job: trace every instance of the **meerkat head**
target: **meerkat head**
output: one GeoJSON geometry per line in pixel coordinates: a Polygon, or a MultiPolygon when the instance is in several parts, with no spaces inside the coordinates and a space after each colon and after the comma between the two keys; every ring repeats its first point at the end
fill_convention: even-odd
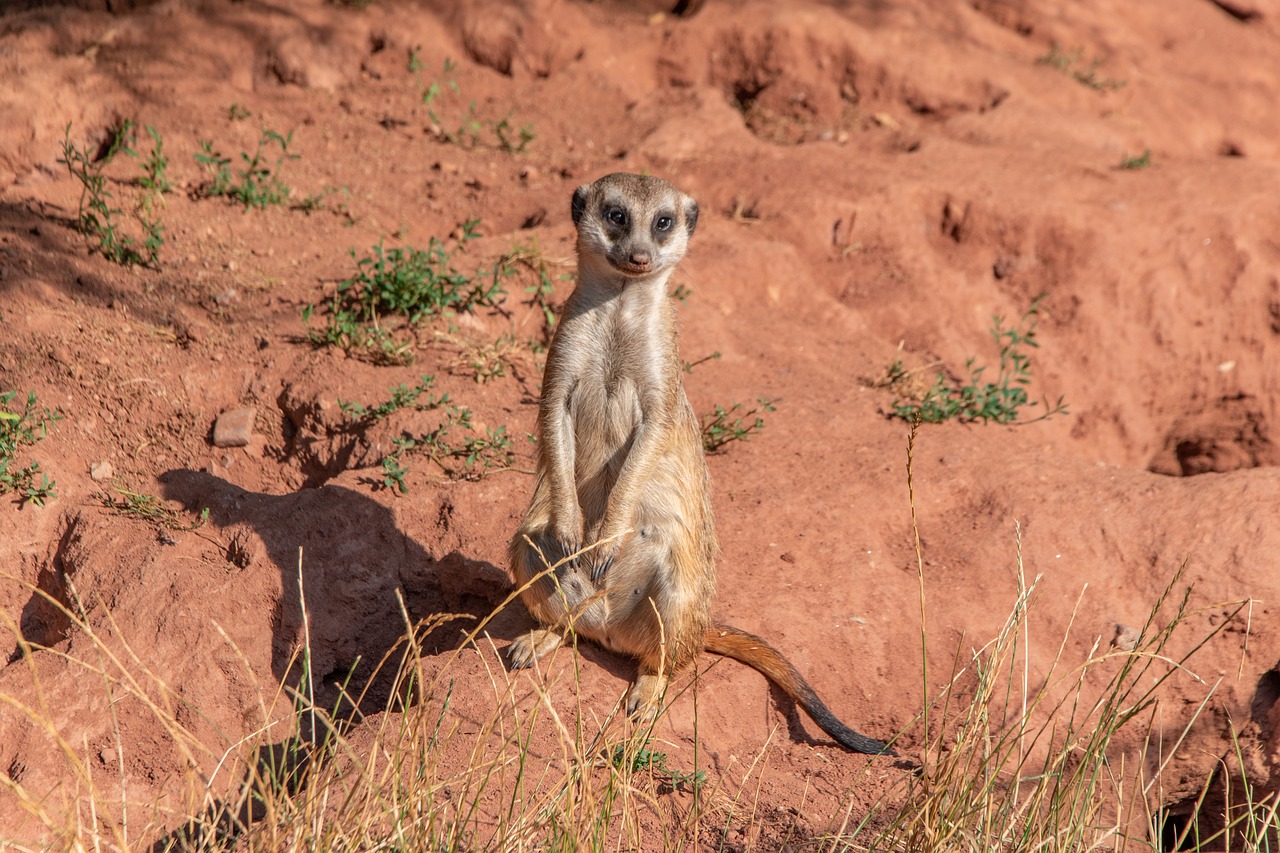
{"type": "Polygon", "coordinates": [[[694,200],[660,178],[626,173],[614,173],[577,188],[572,198],[571,213],[578,230],[579,262],[627,278],[646,278],[668,271],[682,259],[698,220],[698,205],[694,200]]]}

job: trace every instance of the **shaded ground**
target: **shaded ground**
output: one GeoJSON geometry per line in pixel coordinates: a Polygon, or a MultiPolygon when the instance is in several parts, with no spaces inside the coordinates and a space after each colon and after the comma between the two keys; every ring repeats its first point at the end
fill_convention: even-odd
{"type": "MultiPolygon", "coordinates": [[[[32,587],[71,602],[199,711],[210,741],[242,735],[265,686],[286,678],[301,639],[300,562],[317,672],[327,684],[391,649],[410,619],[448,611],[482,616],[506,596],[505,545],[527,500],[544,320],[528,265],[506,280],[501,307],[422,324],[411,365],[382,365],[305,343],[302,309],[326,299],[374,245],[454,244],[468,219],[481,221],[454,260],[467,273],[520,246],[547,262],[552,307],[567,296],[573,255],[568,200],[576,185],[617,169],[660,173],[700,200],[703,218],[680,272],[683,354],[696,365],[686,380],[696,410],[764,397],[776,402],[762,432],[711,457],[723,558],[716,615],[777,642],[847,722],[878,738],[906,729],[921,706],[918,588],[905,473],[906,429],[880,379],[891,364],[964,378],[966,358],[996,367],[991,315],[1015,322],[1041,293],[1032,394],[1066,398],[1070,414],[1019,427],[952,423],[920,430],[913,480],[925,561],[932,690],[945,682],[954,650],[984,643],[1001,625],[1016,595],[1016,522],[1028,577],[1041,575],[1031,672],[1044,674],[1070,622],[1069,662],[1142,620],[1179,565],[1194,588],[1184,648],[1219,624],[1230,602],[1253,599],[1240,623],[1214,637],[1162,699],[1153,731],[1129,731],[1118,750],[1182,732],[1207,686],[1215,690],[1163,784],[1165,804],[1192,797],[1241,732],[1245,773],[1265,791],[1280,788],[1277,634],[1280,376],[1280,11],[1271,4],[915,0],[899,3],[710,3],[690,18],[659,14],[657,3],[514,2],[337,4],[172,1],[122,13],[8,3],[0,28],[0,391],[31,389],[64,417],[20,456],[56,480],[56,499],[0,509],[0,607],[28,641],[75,656],[96,653],[32,587]],[[112,264],[75,232],[81,189],[59,162],[65,130],[75,147],[96,151],[127,118],[161,133],[174,189],[155,207],[165,236],[155,268],[112,264]],[[393,436],[433,430],[441,413],[406,411],[373,426],[352,425],[338,401],[378,402],[424,375],[473,415],[476,436],[503,425],[514,440],[515,470],[454,480],[424,456],[407,456],[406,494],[381,487],[393,436]],[[237,167],[268,129],[289,135],[291,203],[248,211],[203,192],[211,178],[194,157],[204,139],[237,167]],[[168,531],[104,508],[98,494],[113,487],[158,497],[186,524],[208,507],[207,525],[168,531]],[[254,408],[255,437],[243,449],[212,446],[215,418],[242,405],[254,408]],[[480,383],[468,353],[509,336],[504,374],[480,383]]],[[[734,785],[767,741],[758,796],[766,835],[730,839],[746,846],[823,831],[866,764],[831,744],[746,669],[724,664],[700,679],[697,729],[703,761],[734,785]]],[[[21,660],[15,636],[0,691],[33,707],[107,779],[121,772],[109,754],[122,739],[132,796],[146,803],[166,795],[182,764],[141,708],[117,707],[53,650],[21,660]]],[[[0,712],[0,767],[29,791],[75,793],[41,728],[12,708],[0,712]]],[[[630,663],[589,650],[580,700],[606,714],[633,672],[630,663]]],[[[140,162],[120,156],[105,169],[120,221],[137,240],[140,162]]],[[[659,729],[674,766],[691,764],[694,707],[678,702],[659,729]]],[[[475,664],[471,689],[453,691],[458,716],[484,717],[491,669],[475,664]]],[[[39,838],[8,793],[0,795],[0,838],[39,838]]],[[[497,648],[528,623],[514,610],[490,626],[497,648]]],[[[432,651],[457,647],[461,628],[445,625],[432,651]]],[[[899,747],[910,755],[922,734],[909,729],[899,747]]],[[[366,714],[386,704],[375,684],[366,714]]]]}

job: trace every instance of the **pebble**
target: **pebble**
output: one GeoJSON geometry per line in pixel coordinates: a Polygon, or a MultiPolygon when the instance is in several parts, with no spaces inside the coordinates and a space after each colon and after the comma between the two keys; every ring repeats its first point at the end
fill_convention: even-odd
{"type": "Polygon", "coordinates": [[[215,422],[213,434],[213,442],[215,446],[222,448],[247,446],[250,442],[257,410],[251,407],[246,407],[228,410],[222,413],[215,422]]]}
{"type": "Polygon", "coordinates": [[[103,482],[112,478],[114,474],[114,470],[110,462],[106,460],[94,463],[90,467],[90,475],[92,480],[96,482],[103,482]]]}
{"type": "Polygon", "coordinates": [[[1114,623],[1115,631],[1111,645],[1123,651],[1132,651],[1136,648],[1141,637],[1141,630],[1137,628],[1119,623],[1114,623]]]}

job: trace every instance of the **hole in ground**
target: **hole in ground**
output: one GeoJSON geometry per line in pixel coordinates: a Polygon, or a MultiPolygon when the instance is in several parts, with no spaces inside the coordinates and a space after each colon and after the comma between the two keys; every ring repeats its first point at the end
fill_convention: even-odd
{"type": "Polygon", "coordinates": [[[1210,400],[1203,409],[1191,412],[1177,419],[1166,434],[1163,446],[1147,465],[1151,471],[1172,476],[1191,476],[1207,473],[1222,473],[1248,468],[1265,467],[1280,464],[1280,449],[1273,439],[1266,414],[1258,400],[1251,395],[1241,394],[1210,400]]]}

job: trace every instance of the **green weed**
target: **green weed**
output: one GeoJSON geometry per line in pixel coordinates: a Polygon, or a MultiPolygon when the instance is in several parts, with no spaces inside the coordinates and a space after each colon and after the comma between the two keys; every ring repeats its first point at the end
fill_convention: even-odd
{"type": "Polygon", "coordinates": [[[702,416],[701,421],[701,428],[704,451],[711,453],[734,441],[747,441],[751,436],[763,430],[765,423],[760,412],[772,412],[776,410],[773,402],[765,398],[757,398],[757,406],[744,410],[743,404],[735,402],[727,409],[716,403],[713,412],[702,416]],[[754,421],[749,424],[745,420],[755,415],[754,421]]]}
{"type": "Polygon", "coordinates": [[[210,140],[200,141],[200,152],[194,155],[196,160],[210,174],[210,180],[203,188],[203,193],[210,197],[225,197],[248,208],[264,209],[268,206],[284,204],[288,199],[292,189],[279,178],[284,162],[299,159],[300,155],[288,152],[292,140],[292,131],[286,135],[264,128],[253,154],[241,152],[240,156],[243,166],[232,170],[230,159],[215,151],[210,140]],[[280,152],[273,165],[269,165],[266,151],[277,146],[280,152]]]}
{"type": "MultiPolygon", "coordinates": [[[[433,237],[425,251],[410,247],[385,249],[381,242],[372,248],[372,255],[356,260],[357,274],[340,282],[332,298],[321,307],[327,315],[327,326],[318,330],[308,326],[317,306],[312,303],[304,307],[302,317],[307,326],[307,340],[318,346],[339,346],[348,352],[365,355],[385,364],[409,362],[415,341],[411,335],[386,328],[388,318],[397,317],[410,327],[431,316],[496,305],[504,294],[502,287],[503,268],[500,263],[469,276],[457,270],[445,244],[433,237]]],[[[476,219],[464,223],[458,246],[473,238],[476,219]]],[[[350,257],[357,258],[353,248],[350,257]]]]}
{"type": "Polygon", "coordinates": [[[626,771],[632,774],[650,770],[662,781],[670,786],[672,790],[687,790],[695,792],[699,790],[706,784],[707,776],[705,769],[687,773],[666,767],[667,753],[650,749],[647,739],[642,745],[635,747],[625,743],[616,744],[611,757],[611,762],[615,768],[626,771]]]}
{"type": "Polygon", "coordinates": [[[420,76],[424,65],[416,48],[410,53],[409,68],[418,86],[421,102],[427,109],[434,133],[442,141],[468,149],[487,146],[511,153],[523,153],[536,138],[532,124],[525,124],[517,129],[510,121],[516,110],[511,109],[498,119],[481,116],[477,111],[476,100],[470,101],[466,113],[455,121],[446,120],[436,111],[436,107],[445,97],[447,92],[459,95],[460,87],[453,75],[458,65],[450,58],[445,58],[439,78],[424,85],[420,76]]]}
{"type": "Polygon", "coordinates": [[[54,490],[56,484],[41,471],[38,463],[34,462],[22,467],[15,467],[15,457],[22,447],[34,445],[46,436],[48,426],[63,418],[60,411],[38,406],[38,399],[34,391],[29,391],[22,411],[13,411],[8,408],[10,403],[17,395],[16,391],[0,392],[0,494],[16,493],[20,504],[29,502],[42,507],[47,499],[56,497],[54,490]],[[37,475],[41,478],[37,484],[37,475]]]}
{"type": "Polygon", "coordinates": [[[1047,65],[1056,69],[1089,88],[1099,91],[1117,90],[1125,86],[1125,80],[1101,77],[1097,72],[1101,61],[1095,57],[1082,67],[1083,55],[1082,50],[1076,49],[1065,53],[1058,44],[1054,43],[1047,54],[1036,59],[1037,64],[1047,65]]]}
{"type": "Polygon", "coordinates": [[[493,472],[512,468],[515,460],[514,443],[507,434],[505,425],[486,429],[482,435],[472,423],[472,410],[448,405],[443,423],[428,432],[417,434],[403,433],[391,440],[395,450],[382,460],[383,486],[405,494],[409,491],[404,479],[408,471],[406,461],[410,455],[423,456],[440,468],[449,479],[478,480],[493,472]]]}
{"type": "MultiPolygon", "coordinates": [[[[1031,383],[1031,359],[1025,348],[1036,348],[1035,329],[1043,294],[1034,300],[1017,325],[1006,329],[1000,316],[994,316],[990,332],[1000,349],[1000,366],[995,382],[983,382],[984,366],[975,366],[976,358],[967,359],[968,381],[962,384],[938,372],[934,383],[917,399],[898,400],[894,404],[892,414],[905,420],[940,424],[948,420],[994,422],[1002,424],[1021,424],[1032,423],[1059,414],[1068,414],[1068,409],[1061,395],[1053,405],[1044,399],[1045,412],[1030,420],[1021,420],[1021,410],[1039,405],[1030,400],[1026,389],[1031,383]]],[[[884,384],[897,387],[908,374],[899,360],[889,366],[884,384]]]]}
{"type": "Polygon", "coordinates": [[[252,116],[251,112],[243,105],[237,102],[233,102],[228,108],[227,112],[229,120],[234,121],[242,121],[252,116]]]}
{"type": "Polygon", "coordinates": [[[1145,149],[1141,155],[1131,157],[1127,156],[1123,157],[1120,164],[1120,168],[1124,170],[1139,170],[1147,168],[1151,163],[1151,153],[1150,149],[1145,149]]]}
{"type": "MultiPolygon", "coordinates": [[[[70,140],[71,122],[65,128],[60,162],[67,166],[69,172],[81,185],[76,228],[87,238],[96,240],[96,249],[110,261],[126,266],[139,265],[155,267],[163,240],[164,227],[154,218],[149,193],[134,213],[143,233],[141,241],[123,232],[119,224],[121,209],[114,207],[104,170],[121,151],[136,159],[136,154],[129,146],[129,139],[137,125],[127,119],[114,133],[105,151],[99,158],[88,148],[80,149],[70,140]]],[[[139,184],[161,193],[169,188],[163,172],[168,163],[162,152],[159,134],[150,126],[146,127],[157,143],[144,167],[145,173],[139,184]]]]}
{"type": "Polygon", "coordinates": [[[717,360],[721,358],[721,353],[716,351],[700,359],[690,362],[684,362],[683,369],[686,374],[692,374],[693,368],[706,362],[712,360],[717,360]]]}
{"type": "Polygon", "coordinates": [[[677,284],[675,288],[670,292],[669,297],[683,303],[687,302],[689,296],[692,295],[692,290],[683,284],[677,284]]]}
{"type": "MultiPolygon", "coordinates": [[[[148,198],[153,199],[172,192],[172,185],[167,176],[168,160],[163,151],[163,140],[159,132],[152,125],[146,125],[145,129],[154,142],[150,153],[143,162],[144,175],[137,181],[139,185],[150,194],[148,198]]],[[[126,153],[136,157],[136,153],[126,149],[126,153]]]]}
{"type": "Polygon", "coordinates": [[[390,389],[390,398],[380,403],[366,406],[356,402],[338,400],[339,409],[352,420],[363,425],[369,425],[377,422],[404,408],[412,406],[418,410],[427,410],[434,409],[449,402],[449,397],[447,393],[437,398],[428,393],[435,381],[435,377],[431,375],[422,375],[417,385],[410,387],[402,383],[390,389]],[[428,395],[425,403],[418,402],[423,393],[428,395]]]}

